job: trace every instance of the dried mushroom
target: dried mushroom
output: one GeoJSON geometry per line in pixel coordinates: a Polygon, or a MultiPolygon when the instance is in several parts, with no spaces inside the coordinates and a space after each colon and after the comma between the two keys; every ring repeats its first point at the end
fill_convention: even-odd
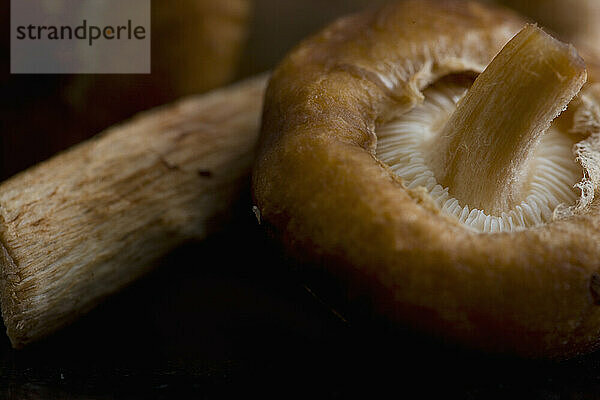
{"type": "Polygon", "coordinates": [[[596,348],[600,326],[600,275],[600,206],[598,196],[600,173],[600,89],[594,83],[598,72],[586,66],[573,47],[562,43],[507,10],[471,2],[422,0],[405,0],[341,19],[299,45],[276,68],[267,90],[259,151],[253,175],[253,197],[262,220],[292,253],[326,271],[352,288],[361,287],[369,293],[375,311],[394,321],[477,348],[532,357],[570,357],[596,348]]]}

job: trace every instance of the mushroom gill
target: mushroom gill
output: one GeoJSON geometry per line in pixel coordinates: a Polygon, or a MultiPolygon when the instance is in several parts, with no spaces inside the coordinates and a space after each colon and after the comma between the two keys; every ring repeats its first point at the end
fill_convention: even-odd
{"type": "MultiPolygon", "coordinates": [[[[458,103],[469,88],[463,80],[440,80],[424,90],[425,101],[407,113],[377,128],[377,157],[402,179],[404,184],[408,189],[425,188],[433,201],[442,212],[455,217],[466,226],[476,231],[489,233],[515,231],[551,222],[556,217],[554,212],[561,207],[569,207],[575,204],[578,198],[578,192],[575,186],[583,177],[582,167],[576,162],[573,150],[577,138],[553,124],[542,137],[531,158],[526,180],[519,201],[498,213],[475,207],[454,195],[451,188],[441,185],[428,161],[435,150],[434,144],[441,134],[444,126],[456,109],[458,103]]],[[[477,175],[478,171],[472,170],[473,176],[477,175]]]]}

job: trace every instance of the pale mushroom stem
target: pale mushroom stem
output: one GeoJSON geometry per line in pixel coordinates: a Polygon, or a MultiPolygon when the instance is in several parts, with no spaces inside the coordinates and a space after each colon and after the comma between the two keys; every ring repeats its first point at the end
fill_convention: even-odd
{"type": "Polygon", "coordinates": [[[517,203],[527,179],[528,161],[533,150],[553,120],[563,111],[585,82],[587,77],[584,63],[572,46],[561,43],[533,25],[528,25],[506,45],[474,82],[443,129],[440,139],[432,150],[430,163],[439,182],[449,188],[451,194],[466,205],[492,213],[498,213],[517,203]]]}

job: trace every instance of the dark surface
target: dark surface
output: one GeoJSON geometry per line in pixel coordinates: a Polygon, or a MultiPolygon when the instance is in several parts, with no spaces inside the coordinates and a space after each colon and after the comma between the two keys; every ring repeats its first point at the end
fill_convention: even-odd
{"type": "Polygon", "coordinates": [[[228,229],[203,243],[187,245],[167,257],[156,271],[108,301],[72,326],[40,343],[19,351],[12,350],[4,337],[0,349],[0,399],[134,399],[225,398],[239,395],[343,398],[360,395],[419,393],[419,397],[435,396],[481,399],[509,398],[552,399],[600,398],[600,355],[560,363],[521,360],[475,353],[407,332],[395,331],[375,322],[344,320],[307,289],[299,275],[286,266],[287,262],[267,239],[249,211],[242,213],[228,229]]]}

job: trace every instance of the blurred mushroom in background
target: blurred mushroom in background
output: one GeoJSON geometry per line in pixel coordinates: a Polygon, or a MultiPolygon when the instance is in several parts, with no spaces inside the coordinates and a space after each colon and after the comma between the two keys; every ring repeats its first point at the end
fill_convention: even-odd
{"type": "MultiPolygon", "coordinates": [[[[92,136],[105,128],[131,116],[137,112],[172,101],[182,96],[206,91],[232,81],[236,75],[239,58],[247,36],[247,28],[251,11],[251,0],[178,0],[151,0],[151,32],[152,74],[122,74],[10,75],[10,63],[6,62],[0,74],[0,161],[0,178],[3,179],[61,150],[92,136]]],[[[0,22],[4,28],[4,39],[0,40],[0,51],[6,61],[10,59],[10,0],[0,0],[0,22]]],[[[69,3],[56,0],[54,6],[64,7],[69,3]]],[[[103,3],[95,3],[94,7],[104,7],[103,3]]]]}
{"type": "Polygon", "coordinates": [[[363,10],[367,8],[374,8],[390,0],[301,0],[293,1],[271,0],[253,0],[253,14],[250,24],[248,42],[245,48],[240,66],[240,73],[244,76],[252,75],[273,68],[291,48],[335,19],[345,15],[363,10]]]}
{"type": "Polygon", "coordinates": [[[514,9],[524,15],[529,17],[544,27],[556,32],[561,38],[600,56],[600,1],[596,0],[496,0],[496,2],[514,9]]]}

